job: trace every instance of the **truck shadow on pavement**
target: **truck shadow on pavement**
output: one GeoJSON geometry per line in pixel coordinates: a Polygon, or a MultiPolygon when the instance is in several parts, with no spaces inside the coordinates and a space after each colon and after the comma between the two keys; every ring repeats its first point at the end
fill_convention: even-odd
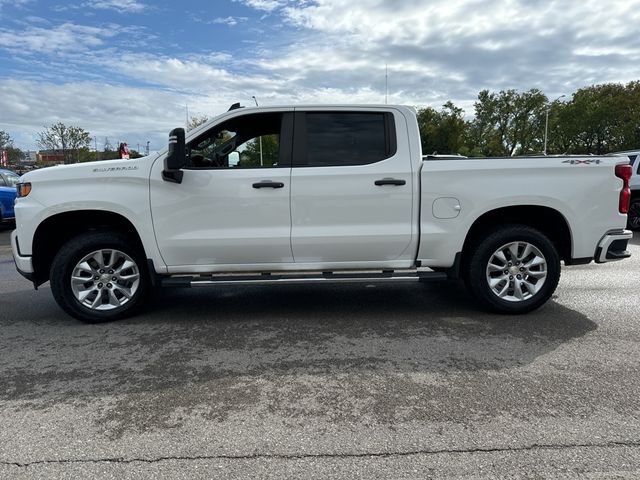
{"type": "MultiPolygon", "coordinates": [[[[517,317],[491,315],[480,311],[458,285],[414,285],[285,286],[166,291],[156,297],[153,309],[134,318],[108,324],[84,325],[62,314],[46,292],[15,291],[11,308],[1,310],[0,375],[3,379],[0,397],[6,408],[45,410],[59,405],[98,405],[94,426],[104,435],[116,439],[128,433],[180,427],[194,411],[206,420],[220,422],[236,414],[251,419],[266,415],[281,415],[301,421],[310,415],[354,421],[361,417],[363,408],[379,422],[395,422],[401,407],[409,419],[416,415],[471,415],[468,403],[482,397],[496,408],[522,414],[522,401],[504,397],[505,388],[519,398],[531,387],[527,381],[514,383],[510,371],[527,367],[537,359],[596,329],[596,324],[583,315],[552,301],[536,312],[517,317]],[[460,396],[458,404],[447,403],[460,396]]],[[[528,399],[526,409],[541,407],[535,400],[528,399]]]]}

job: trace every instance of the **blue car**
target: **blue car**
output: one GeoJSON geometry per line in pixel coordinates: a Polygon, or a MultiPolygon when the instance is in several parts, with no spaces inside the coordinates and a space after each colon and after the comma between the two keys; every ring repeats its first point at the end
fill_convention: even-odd
{"type": "Polygon", "coordinates": [[[19,181],[19,176],[8,170],[0,169],[0,223],[15,219],[14,206],[16,195],[16,185],[19,181]]]}

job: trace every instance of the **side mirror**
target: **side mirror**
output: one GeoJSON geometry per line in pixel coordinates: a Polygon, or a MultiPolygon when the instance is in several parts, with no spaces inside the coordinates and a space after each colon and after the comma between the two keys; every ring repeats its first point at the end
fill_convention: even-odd
{"type": "Polygon", "coordinates": [[[168,153],[164,162],[164,169],[162,173],[163,180],[175,183],[182,183],[183,173],[181,169],[185,164],[186,159],[185,140],[185,132],[183,128],[174,128],[169,135],[169,140],[168,153]]]}
{"type": "Polygon", "coordinates": [[[228,154],[228,166],[231,167],[235,167],[239,164],[240,160],[240,155],[238,152],[234,151],[228,154]]]}

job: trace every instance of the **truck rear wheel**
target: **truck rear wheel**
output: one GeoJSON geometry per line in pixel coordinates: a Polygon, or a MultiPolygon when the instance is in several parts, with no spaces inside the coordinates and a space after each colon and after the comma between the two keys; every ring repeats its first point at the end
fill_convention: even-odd
{"type": "Polygon", "coordinates": [[[543,305],[554,293],[560,278],[560,258],[554,245],[544,234],[530,227],[518,225],[509,225],[500,228],[487,236],[478,240],[467,254],[465,280],[467,287],[480,303],[490,311],[508,314],[520,314],[529,312],[543,305]]]}
{"type": "Polygon", "coordinates": [[[149,278],[143,256],[130,240],[118,233],[97,231],[82,234],[71,239],[63,246],[53,260],[50,275],[51,290],[56,301],[63,310],[75,318],[88,323],[104,322],[118,319],[131,315],[143,302],[149,290],[149,278]]]}
{"type": "Polygon", "coordinates": [[[627,227],[631,230],[640,231],[640,197],[632,199],[629,207],[628,216],[628,222],[627,227]]]}

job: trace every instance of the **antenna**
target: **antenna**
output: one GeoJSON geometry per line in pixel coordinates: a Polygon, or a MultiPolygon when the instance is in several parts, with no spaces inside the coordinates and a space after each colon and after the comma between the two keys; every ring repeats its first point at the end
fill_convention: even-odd
{"type": "Polygon", "coordinates": [[[388,63],[385,63],[385,104],[389,103],[388,102],[388,63]]]}

